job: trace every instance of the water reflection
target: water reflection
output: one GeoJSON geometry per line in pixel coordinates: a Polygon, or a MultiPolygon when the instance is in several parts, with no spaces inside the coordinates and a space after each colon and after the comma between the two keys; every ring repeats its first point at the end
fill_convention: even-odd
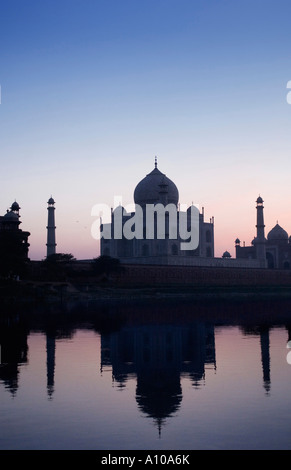
{"type": "Polygon", "coordinates": [[[46,333],[46,346],[47,362],[46,360],[47,368],[47,391],[49,398],[52,398],[54,390],[54,385],[55,363],[55,355],[56,343],[56,339],[55,335],[51,332],[46,333]]]}
{"type": "Polygon", "coordinates": [[[135,375],[137,380],[136,393],[136,399],[139,409],[149,417],[153,418],[160,430],[164,421],[178,410],[182,399],[181,375],[188,376],[191,380],[193,385],[197,387],[204,378],[205,372],[205,363],[215,368],[215,353],[214,326],[198,322],[187,326],[167,325],[154,325],[126,328],[112,334],[101,335],[101,368],[112,366],[112,374],[114,381],[118,383],[119,387],[124,387],[128,377],[135,375]]]}
{"type": "Polygon", "coordinates": [[[66,326],[62,325],[61,328],[54,324],[48,324],[44,329],[44,333],[46,337],[46,365],[47,387],[47,393],[50,400],[53,396],[55,384],[55,377],[56,355],[56,340],[72,339],[76,330],[75,327],[66,326]]]}
{"type": "Polygon", "coordinates": [[[268,394],[270,390],[271,383],[270,372],[270,340],[269,336],[270,330],[269,328],[263,328],[260,332],[261,357],[262,366],[263,372],[263,382],[266,393],[268,394]]]}
{"type": "MultiPolygon", "coordinates": [[[[215,321],[198,319],[166,322],[164,315],[155,321],[133,321],[132,316],[118,316],[116,321],[103,322],[91,316],[78,319],[71,317],[49,316],[42,322],[36,324],[24,315],[12,315],[2,321],[0,331],[1,359],[0,372],[0,382],[14,397],[19,387],[19,375],[21,366],[29,363],[28,338],[31,332],[39,331],[45,336],[46,376],[46,390],[48,399],[52,402],[57,385],[55,373],[57,368],[58,356],[56,347],[57,341],[70,338],[73,340],[76,332],[80,329],[94,330],[100,337],[100,356],[96,362],[96,372],[100,363],[100,376],[106,370],[111,370],[114,387],[122,390],[126,389],[129,379],[135,379],[135,398],[137,406],[142,415],[152,419],[160,434],[168,418],[175,416],[181,407],[183,399],[182,381],[185,377],[194,389],[199,389],[206,384],[206,370],[218,371],[224,364],[217,363],[216,344],[216,329],[229,324],[221,320],[215,321]]],[[[260,357],[254,357],[252,361],[260,361],[261,379],[264,392],[269,396],[271,389],[271,368],[270,333],[275,324],[265,321],[260,324],[247,322],[239,326],[242,337],[254,337],[260,349],[260,357]]],[[[291,323],[286,321],[279,326],[286,332],[286,343],[282,346],[282,350],[291,338],[291,323]]]]}
{"type": "Polygon", "coordinates": [[[267,396],[269,393],[271,388],[270,365],[270,333],[271,327],[265,324],[260,326],[244,327],[241,328],[243,335],[248,336],[253,336],[258,337],[260,341],[261,359],[262,370],[263,386],[267,396]]]}
{"type": "Polygon", "coordinates": [[[11,391],[12,397],[16,394],[18,387],[19,365],[27,363],[28,359],[27,355],[28,351],[27,338],[29,333],[29,329],[25,327],[17,316],[10,319],[4,325],[2,324],[0,328],[0,343],[1,349],[0,372],[0,379],[6,388],[11,391]]]}

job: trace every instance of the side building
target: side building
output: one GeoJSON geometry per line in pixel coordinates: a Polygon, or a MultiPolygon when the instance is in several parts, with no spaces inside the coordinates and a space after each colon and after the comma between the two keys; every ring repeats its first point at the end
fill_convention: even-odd
{"type": "Polygon", "coordinates": [[[238,237],[235,242],[236,259],[247,259],[251,260],[260,259],[265,259],[266,267],[270,269],[291,269],[291,237],[289,237],[287,232],[277,223],[268,233],[266,239],[265,237],[264,228],[265,230],[263,211],[264,208],[263,203],[263,199],[259,196],[257,200],[257,236],[252,241],[250,246],[241,246],[241,242],[238,237]]]}
{"type": "Polygon", "coordinates": [[[27,261],[29,261],[28,256],[29,246],[28,239],[31,234],[27,231],[20,230],[20,224],[21,224],[19,211],[20,209],[19,204],[15,201],[11,206],[4,216],[0,216],[0,274],[6,277],[15,276],[17,276],[23,273],[23,269],[27,261]]]}

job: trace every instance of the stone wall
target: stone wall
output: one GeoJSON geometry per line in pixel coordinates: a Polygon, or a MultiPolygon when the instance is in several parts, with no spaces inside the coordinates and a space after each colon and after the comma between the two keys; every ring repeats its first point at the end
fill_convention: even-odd
{"type": "Polygon", "coordinates": [[[191,256],[183,256],[167,255],[165,256],[149,256],[130,258],[120,258],[120,263],[127,265],[135,265],[176,266],[181,266],[186,267],[190,266],[209,267],[244,268],[252,269],[255,268],[265,268],[266,264],[265,260],[253,259],[222,258],[191,256]]]}
{"type": "Polygon", "coordinates": [[[178,266],[157,266],[135,265],[123,265],[123,269],[121,273],[112,275],[115,284],[119,286],[164,286],[205,287],[291,287],[291,271],[260,269],[232,268],[220,267],[178,266]]]}

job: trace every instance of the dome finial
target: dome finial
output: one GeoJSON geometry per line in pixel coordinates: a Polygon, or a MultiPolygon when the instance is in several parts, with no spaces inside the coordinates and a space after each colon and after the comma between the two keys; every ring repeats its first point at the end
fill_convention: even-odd
{"type": "Polygon", "coordinates": [[[155,168],[157,168],[157,156],[155,156],[155,168]]]}

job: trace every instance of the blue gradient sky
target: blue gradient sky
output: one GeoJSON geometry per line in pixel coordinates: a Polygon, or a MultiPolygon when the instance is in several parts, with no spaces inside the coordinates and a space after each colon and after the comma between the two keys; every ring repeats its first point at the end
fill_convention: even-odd
{"type": "Polygon", "coordinates": [[[91,207],[99,202],[113,205],[114,195],[121,195],[125,204],[132,203],[134,186],[154,167],[154,157],[158,154],[158,166],[178,185],[182,205],[194,203],[205,207],[206,218],[215,217],[215,252],[218,257],[227,249],[233,254],[234,241],[237,236],[248,244],[255,234],[255,200],[260,193],[265,201],[265,220],[267,233],[277,221],[290,233],[291,171],[291,105],[287,103],[287,83],[291,78],[291,4],[288,0],[99,0],[2,0],[0,15],[0,82],[1,86],[0,129],[1,180],[0,211],[3,215],[15,198],[21,206],[22,229],[31,231],[30,259],[42,259],[46,254],[47,199],[52,195],[56,201],[57,251],[73,253],[78,259],[99,256],[99,243],[91,237],[91,207]]]}

